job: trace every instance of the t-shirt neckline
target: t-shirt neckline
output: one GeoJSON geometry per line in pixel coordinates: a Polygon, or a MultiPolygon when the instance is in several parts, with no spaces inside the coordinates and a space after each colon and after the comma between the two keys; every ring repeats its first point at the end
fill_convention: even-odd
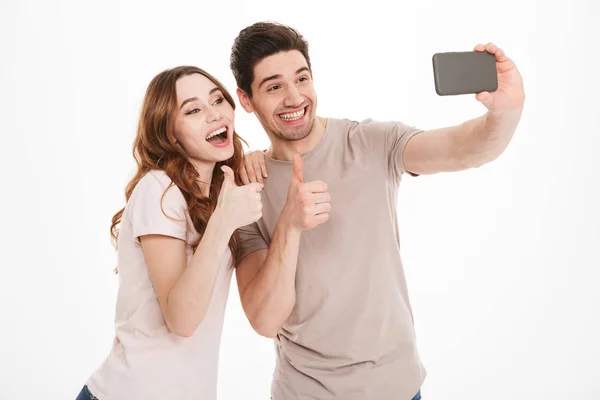
{"type": "MultiPolygon", "coordinates": [[[[333,121],[333,118],[326,118],[326,123],[325,130],[322,137],[316,145],[311,149],[307,152],[300,156],[303,162],[312,157],[316,153],[317,153],[327,140],[330,135],[329,134],[330,126],[333,121]]],[[[276,164],[285,165],[292,165],[294,161],[290,160],[281,160],[270,157],[264,150],[265,159],[272,163],[276,164]]]]}

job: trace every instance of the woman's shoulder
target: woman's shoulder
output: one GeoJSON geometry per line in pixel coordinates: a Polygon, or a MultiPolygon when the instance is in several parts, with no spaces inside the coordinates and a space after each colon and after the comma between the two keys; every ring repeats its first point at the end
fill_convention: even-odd
{"type": "Polygon", "coordinates": [[[173,183],[172,179],[167,175],[165,171],[159,170],[150,170],[143,176],[142,176],[132,192],[129,202],[135,202],[139,199],[141,199],[145,202],[153,198],[158,198],[165,202],[184,205],[185,203],[185,199],[179,187],[173,183]]]}
{"type": "Polygon", "coordinates": [[[130,227],[132,236],[136,241],[139,237],[149,234],[161,234],[167,236],[172,236],[187,241],[189,234],[189,217],[187,211],[187,204],[183,195],[177,186],[173,184],[171,180],[165,172],[152,170],[146,173],[140,178],[132,192],[126,205],[122,221],[127,221],[130,227]]]}
{"type": "Polygon", "coordinates": [[[173,183],[172,179],[168,176],[166,172],[161,170],[150,170],[142,176],[132,192],[132,196],[136,192],[160,192],[161,194],[167,189],[174,189],[175,192],[181,193],[178,187],[173,183]]]}
{"type": "Polygon", "coordinates": [[[136,186],[136,190],[138,188],[156,187],[157,186],[164,189],[168,188],[172,183],[172,179],[168,176],[166,172],[162,170],[150,170],[142,177],[136,186]]]}

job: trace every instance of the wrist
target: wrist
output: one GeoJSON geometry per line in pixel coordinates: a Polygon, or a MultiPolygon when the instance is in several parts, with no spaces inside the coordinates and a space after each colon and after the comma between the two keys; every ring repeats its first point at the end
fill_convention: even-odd
{"type": "Polygon", "coordinates": [[[489,123],[510,122],[517,121],[521,118],[523,111],[523,104],[509,109],[499,110],[489,110],[486,115],[486,121],[489,123]]]}
{"type": "Polygon", "coordinates": [[[209,231],[215,235],[215,237],[224,238],[228,241],[235,231],[235,227],[232,227],[227,217],[227,213],[222,210],[217,208],[213,213],[209,219],[207,225],[206,232],[210,232],[209,231]]]}
{"type": "Polygon", "coordinates": [[[287,235],[300,235],[303,229],[299,227],[294,224],[292,214],[292,210],[286,205],[283,209],[281,213],[279,218],[278,225],[283,232],[287,235]]]}

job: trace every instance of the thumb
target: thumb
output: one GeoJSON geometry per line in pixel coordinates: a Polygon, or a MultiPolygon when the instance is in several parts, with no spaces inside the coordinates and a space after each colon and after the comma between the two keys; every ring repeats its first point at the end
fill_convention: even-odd
{"type": "Polygon", "coordinates": [[[294,154],[293,157],[293,175],[299,182],[303,182],[303,163],[301,158],[298,154],[294,154]]]}
{"type": "Polygon", "coordinates": [[[224,179],[222,187],[222,190],[231,189],[229,188],[236,187],[233,170],[229,167],[224,165],[220,168],[224,173],[224,179]]]}
{"type": "Polygon", "coordinates": [[[245,186],[248,190],[252,192],[259,193],[261,192],[264,186],[263,184],[258,182],[253,182],[255,183],[251,183],[245,186]]]}
{"type": "Polygon", "coordinates": [[[494,103],[494,98],[491,93],[487,92],[476,93],[476,100],[477,100],[483,104],[487,109],[491,109],[493,107],[494,103]]]}

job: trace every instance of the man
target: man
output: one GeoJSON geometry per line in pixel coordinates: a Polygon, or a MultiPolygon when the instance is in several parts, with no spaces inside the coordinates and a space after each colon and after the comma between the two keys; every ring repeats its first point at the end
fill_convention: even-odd
{"type": "Polygon", "coordinates": [[[237,94],[244,109],[256,115],[270,139],[271,147],[265,152],[268,174],[262,194],[263,216],[261,220],[239,231],[240,247],[236,272],[242,305],[253,328],[263,336],[275,338],[277,357],[271,392],[272,400],[311,399],[419,399],[421,386],[426,376],[415,342],[412,311],[399,250],[399,237],[396,214],[398,188],[403,174],[420,175],[463,170],[480,166],[497,158],[507,146],[519,122],[525,98],[521,77],[513,62],[493,44],[479,45],[474,50],[495,53],[500,87],[495,93],[480,93],[476,97],[488,110],[485,115],[456,126],[426,132],[401,122],[354,121],[319,117],[316,112],[317,104],[307,43],[294,29],[274,23],[257,23],[242,30],[232,46],[231,67],[238,86],[237,94]]]}

